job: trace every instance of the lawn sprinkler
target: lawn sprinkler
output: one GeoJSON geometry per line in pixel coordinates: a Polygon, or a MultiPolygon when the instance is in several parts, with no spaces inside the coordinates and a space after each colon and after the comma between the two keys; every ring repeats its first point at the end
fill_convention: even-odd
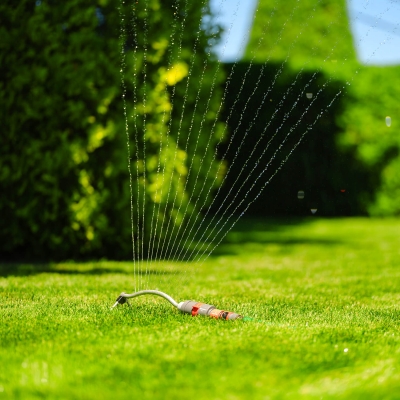
{"type": "Polygon", "coordinates": [[[217,309],[215,306],[191,300],[189,300],[178,303],[170,296],[163,292],[156,290],[142,290],[131,294],[127,294],[123,292],[120,294],[115,303],[111,308],[112,309],[118,305],[126,303],[130,306],[128,299],[147,294],[156,295],[164,298],[177,308],[182,312],[190,314],[193,316],[202,315],[208,316],[212,318],[218,319],[231,320],[240,319],[243,317],[236,313],[217,309]]]}

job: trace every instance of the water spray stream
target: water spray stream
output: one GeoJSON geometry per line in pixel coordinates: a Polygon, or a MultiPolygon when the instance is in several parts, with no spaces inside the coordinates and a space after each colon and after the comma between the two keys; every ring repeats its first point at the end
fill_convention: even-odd
{"type": "MultiPolygon", "coordinates": [[[[135,285],[131,294],[121,293],[112,308],[125,303],[129,304],[128,299],[143,295],[156,295],[164,298],[180,311],[193,315],[204,315],[219,319],[232,320],[242,318],[239,314],[220,310],[211,305],[189,300],[178,303],[170,296],[158,290],[140,290],[150,288],[150,274],[158,275],[161,283],[167,270],[150,268],[151,264],[168,259],[185,262],[183,275],[173,283],[182,281],[191,262],[203,264],[247,210],[260,196],[264,189],[280,170],[308,133],[317,127],[317,123],[353,81],[361,66],[336,92],[326,106],[320,104],[329,86],[333,85],[333,75],[344,63],[338,68],[330,68],[331,76],[323,83],[316,82],[319,74],[331,59],[339,40],[329,44],[330,53],[323,58],[298,93],[295,85],[308,70],[309,59],[300,67],[290,86],[280,92],[272,113],[255,139],[251,136],[268,104],[267,101],[280,78],[290,69],[289,60],[300,36],[308,32],[308,26],[322,0],[317,0],[309,17],[300,28],[280,62],[280,66],[267,84],[264,79],[270,59],[264,60],[253,89],[247,94],[242,93],[256,58],[255,52],[262,46],[269,24],[265,27],[246,70],[232,106],[227,110],[222,134],[213,142],[225,101],[231,94],[231,83],[238,60],[234,61],[215,111],[210,106],[213,96],[217,96],[218,73],[222,63],[219,58],[213,70],[213,44],[204,49],[204,58],[198,68],[198,79],[195,83],[196,59],[201,54],[202,20],[195,33],[189,58],[183,48],[185,24],[189,24],[189,0],[174,0],[173,7],[176,11],[171,30],[171,45],[166,51],[167,72],[172,72],[174,62],[185,60],[188,67],[186,82],[180,87],[164,85],[164,95],[169,98],[170,106],[162,110],[161,126],[166,125],[166,132],[162,131],[155,174],[162,184],[155,191],[157,197],[166,199],[165,206],[162,201],[145,204],[150,174],[146,167],[146,153],[151,153],[151,147],[146,151],[146,130],[151,128],[146,105],[151,105],[150,86],[151,49],[149,34],[151,9],[145,0],[144,9],[143,55],[141,60],[137,45],[133,49],[134,65],[133,91],[134,105],[133,116],[136,162],[137,193],[136,206],[137,228],[134,234],[134,196],[127,105],[127,86],[125,82],[128,72],[124,47],[128,34],[133,34],[136,45],[139,21],[135,6],[133,7],[131,32],[126,28],[125,15],[121,12],[120,46],[121,50],[121,75],[128,153],[134,277],[135,285]],[[136,104],[140,94],[143,98],[143,149],[139,151],[139,119],[136,104]],[[237,124],[232,130],[222,158],[219,153],[228,124],[236,112],[239,116],[237,124]],[[287,126],[305,95],[310,101],[291,126],[287,126]],[[251,146],[248,156],[237,173],[233,167],[250,141],[251,146]],[[140,185],[138,163],[139,153],[143,153],[143,186],[140,185]],[[258,90],[262,91],[262,100],[252,109],[251,101],[258,90]],[[238,142],[233,158],[228,166],[224,163],[235,145],[234,139],[238,142]],[[180,156],[181,144],[183,153],[188,154],[192,142],[192,157],[188,159],[180,156]],[[195,102],[191,110],[187,110],[191,91],[195,102]],[[236,108],[242,95],[247,97],[240,109],[236,108]],[[232,180],[226,194],[220,187],[232,180]],[[181,191],[175,190],[174,181],[181,183],[181,191]],[[208,96],[201,97],[205,88],[209,90],[208,96]],[[185,128],[184,115],[191,122],[185,128]],[[178,45],[178,51],[173,53],[174,42],[178,45]],[[182,104],[178,103],[177,95],[182,95],[182,104]],[[275,121],[284,110],[281,122],[275,121]],[[213,119],[210,127],[206,127],[208,119],[213,119]],[[217,172],[213,171],[214,162],[218,164],[217,172]],[[145,225],[150,233],[146,240],[145,225]],[[312,84],[319,87],[310,92],[312,84]],[[178,5],[184,5],[179,15],[178,5]],[[144,87],[141,93],[137,81],[144,87]],[[168,152],[173,154],[168,164],[168,152]],[[310,111],[319,111],[315,117],[310,111]],[[213,174],[208,184],[206,178],[213,174]],[[208,76],[208,69],[214,72],[208,76]],[[175,167],[181,161],[181,168],[175,167]],[[205,146],[201,147],[203,138],[205,146]],[[145,256],[145,239],[147,252],[145,256]]],[[[281,41],[301,2],[297,0],[296,4],[280,27],[277,42],[281,41]]],[[[314,56],[334,23],[332,19],[315,44],[309,46],[314,56]]],[[[209,43],[215,43],[219,33],[217,29],[208,36],[209,43]]],[[[390,117],[386,117],[386,125],[391,126],[390,117]]],[[[228,31],[228,37],[234,26],[233,21],[228,31]]],[[[276,3],[269,18],[275,15],[276,3]]],[[[382,13],[376,17],[376,24],[382,17],[382,13]]],[[[126,0],[120,0],[123,6],[126,0]]],[[[392,33],[399,27],[398,23],[392,33]]]]}

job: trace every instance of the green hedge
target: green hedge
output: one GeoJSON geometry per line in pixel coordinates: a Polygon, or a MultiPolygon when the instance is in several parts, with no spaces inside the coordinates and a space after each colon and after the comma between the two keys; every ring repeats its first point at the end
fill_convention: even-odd
{"type": "MultiPolygon", "coordinates": [[[[400,66],[377,67],[360,65],[357,61],[347,13],[345,0],[324,0],[317,3],[313,0],[299,1],[293,0],[277,4],[276,0],[259,0],[257,16],[254,23],[243,63],[244,71],[250,64],[257,64],[255,68],[259,70],[264,63],[268,65],[265,80],[268,84],[273,80],[275,71],[282,65],[285,72],[278,81],[276,89],[271,96],[280,99],[285,91],[291,87],[298,72],[302,77],[311,76],[315,72],[329,83],[324,92],[331,101],[339,90],[341,95],[335,100],[336,105],[325,112],[324,116],[307,136],[305,141],[296,151],[280,174],[274,180],[259,204],[267,204],[263,211],[269,213],[279,212],[291,214],[300,212],[291,200],[286,200],[291,196],[295,199],[295,189],[288,189],[287,186],[305,187],[318,204],[323,204],[326,215],[366,214],[383,216],[400,215],[400,143],[397,131],[399,125],[396,116],[400,91],[400,66]],[[385,125],[385,116],[391,116],[393,122],[389,128],[385,125]],[[340,190],[346,190],[346,196],[338,195],[340,190]],[[323,120],[330,121],[322,127],[323,120]]],[[[253,88],[258,77],[254,76],[252,81],[248,80],[246,85],[253,88]]],[[[262,124],[255,127],[255,137],[263,128],[262,124]]],[[[311,113],[316,115],[318,104],[311,113]]],[[[307,80],[301,80],[304,86],[307,80]]],[[[297,82],[296,89],[300,89],[297,82]]]]}
{"type": "Polygon", "coordinates": [[[126,100],[130,137],[135,239],[144,235],[144,250],[148,243],[153,212],[158,221],[158,230],[153,229],[158,244],[163,239],[160,227],[164,220],[164,235],[167,223],[171,220],[170,230],[193,212],[196,196],[200,198],[198,206],[206,204],[205,194],[217,184],[211,177],[219,170],[217,161],[212,159],[215,146],[223,131],[222,125],[212,126],[221,94],[217,86],[223,77],[211,57],[207,55],[207,42],[213,34],[206,26],[197,34],[200,20],[209,10],[187,2],[186,11],[177,13],[176,6],[184,9],[184,2],[174,1],[149,0],[145,11],[143,2],[121,3],[117,0],[99,0],[95,2],[76,0],[61,2],[23,0],[17,3],[2,2],[0,6],[0,119],[2,127],[0,139],[0,252],[3,258],[57,259],[87,257],[132,258],[130,210],[130,196],[125,125],[120,72],[121,64],[120,15],[125,15],[126,35],[122,51],[125,56],[126,100]],[[211,102],[207,104],[215,70],[216,86],[211,102]],[[211,164],[211,174],[199,166],[204,152],[205,163],[211,164]],[[143,197],[145,204],[145,227],[141,226],[142,217],[136,218],[143,208],[143,197]],[[186,110],[181,124],[179,111],[184,100],[186,110]],[[192,122],[189,117],[196,103],[197,109],[192,122]],[[147,68],[145,81],[143,68],[145,56],[147,68]],[[199,136],[195,155],[197,135],[201,128],[203,134],[199,136]],[[202,90],[197,100],[197,90],[201,85],[202,90]],[[203,132],[211,132],[210,143],[207,136],[203,132]],[[146,163],[142,151],[146,147],[146,163]],[[189,175],[190,160],[194,161],[189,175]],[[135,120],[138,134],[135,140],[135,120]],[[208,70],[201,81],[202,71],[208,70]],[[164,147],[160,155],[160,141],[164,147]],[[192,54],[196,42],[197,52],[192,54]],[[207,67],[202,63],[208,59],[207,67]]]}
{"type": "Polygon", "coordinates": [[[347,15],[347,0],[290,0],[278,3],[274,0],[258,0],[257,12],[243,61],[248,61],[252,59],[256,62],[262,63],[268,60],[274,63],[281,62],[289,55],[288,63],[296,69],[303,67],[314,69],[320,67],[322,63],[340,62],[341,60],[356,61],[356,56],[347,15]]]}
{"type": "Polygon", "coordinates": [[[221,156],[227,152],[228,167],[224,184],[216,199],[215,212],[222,204],[228,215],[237,207],[236,214],[241,213],[252,202],[246,213],[253,215],[311,215],[310,209],[316,208],[319,215],[331,216],[365,214],[366,211],[360,198],[360,192],[373,187],[365,168],[354,156],[354,151],[340,151],[336,142],[341,130],[336,118],[345,111],[344,96],[336,96],[347,84],[340,79],[334,80],[322,71],[303,71],[299,74],[287,69],[275,79],[281,68],[281,63],[271,63],[266,64],[241,62],[235,65],[229,64],[225,66],[227,76],[232,74],[224,113],[231,135],[230,141],[221,148],[221,156]],[[298,191],[305,191],[304,199],[298,199],[298,191]],[[307,93],[312,93],[312,98],[307,98],[307,93]],[[256,84],[262,75],[261,83],[256,84]]]}
{"type": "Polygon", "coordinates": [[[361,164],[368,173],[371,185],[369,190],[360,190],[360,200],[369,214],[376,216],[400,216],[400,144],[398,112],[398,100],[400,96],[400,66],[370,67],[358,67],[356,78],[350,73],[348,79],[351,83],[348,93],[344,100],[345,106],[343,113],[337,115],[337,121],[342,130],[337,139],[337,145],[341,152],[346,154],[352,153],[356,161],[361,164]],[[392,119],[389,127],[386,123],[386,116],[392,119]]]}

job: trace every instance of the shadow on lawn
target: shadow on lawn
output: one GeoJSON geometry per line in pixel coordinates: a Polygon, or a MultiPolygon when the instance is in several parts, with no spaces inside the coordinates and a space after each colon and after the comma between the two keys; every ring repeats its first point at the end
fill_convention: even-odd
{"type": "MultiPolygon", "coordinates": [[[[311,236],[304,236],[294,233],[293,229],[299,226],[306,226],[314,222],[315,218],[280,218],[276,219],[247,217],[240,220],[224,239],[218,247],[213,250],[209,257],[218,257],[228,255],[237,255],[244,252],[252,252],[265,251],[266,245],[278,245],[280,253],[291,253],[291,246],[302,245],[309,245],[330,246],[342,243],[341,240],[311,236]]],[[[51,273],[69,275],[79,275],[132,274],[132,268],[121,268],[116,262],[115,267],[110,266],[111,262],[94,261],[78,264],[72,262],[60,263],[46,263],[0,262],[0,276],[28,276],[43,273],[51,273]]],[[[175,275],[181,272],[175,269],[157,270],[151,269],[146,272],[152,275],[175,275]]],[[[213,239],[201,245],[205,247],[217,242],[213,239]]]]}
{"type": "Polygon", "coordinates": [[[301,225],[305,226],[314,222],[314,218],[291,218],[263,219],[245,218],[237,223],[232,231],[225,237],[220,246],[216,248],[210,256],[235,255],[244,251],[248,246],[252,246],[255,251],[257,247],[263,248],[267,245],[282,245],[282,251],[286,253],[290,252],[290,246],[299,245],[311,245],[330,246],[342,243],[342,241],[335,239],[306,236],[303,237],[293,233],[292,229],[297,226],[301,225]]]}
{"type": "MultiPolygon", "coordinates": [[[[85,266],[81,268],[74,268],[74,264],[60,265],[49,263],[37,263],[39,264],[31,263],[0,263],[0,277],[17,276],[30,276],[45,273],[50,273],[66,275],[94,275],[117,274],[121,274],[132,275],[132,269],[113,268],[101,266],[101,263],[93,263],[93,266],[89,267],[85,266]]],[[[156,270],[147,270],[147,274],[154,275],[163,275],[176,274],[178,271],[156,270]]]]}

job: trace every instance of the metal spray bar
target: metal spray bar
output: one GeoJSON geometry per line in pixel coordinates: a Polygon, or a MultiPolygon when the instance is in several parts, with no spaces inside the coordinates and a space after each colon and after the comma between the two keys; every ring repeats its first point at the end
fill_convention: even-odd
{"type": "Polygon", "coordinates": [[[131,294],[127,294],[123,292],[120,294],[115,303],[111,308],[112,309],[118,305],[126,303],[129,305],[128,299],[143,295],[150,294],[159,296],[164,298],[177,308],[182,312],[190,314],[193,316],[202,315],[208,316],[212,318],[218,319],[231,320],[240,319],[243,317],[236,313],[218,309],[215,306],[191,300],[189,300],[178,303],[170,296],[163,292],[156,290],[143,290],[131,294]]]}

